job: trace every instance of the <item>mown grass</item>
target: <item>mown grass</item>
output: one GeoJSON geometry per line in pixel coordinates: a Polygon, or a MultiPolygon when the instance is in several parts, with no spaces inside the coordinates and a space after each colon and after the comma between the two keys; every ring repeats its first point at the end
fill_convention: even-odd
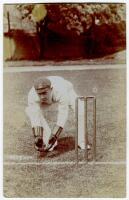
{"type": "Polygon", "coordinates": [[[41,165],[37,166],[29,165],[19,166],[21,165],[9,166],[5,166],[4,171],[6,175],[4,178],[4,195],[7,197],[35,197],[39,198],[48,197],[61,197],[59,198],[68,197],[97,197],[120,198],[125,197],[125,166],[101,165],[102,166],[96,165],[97,166],[92,165],[88,165],[82,164],[77,169],[75,165],[52,165],[54,166],[46,165],[41,165]]]}

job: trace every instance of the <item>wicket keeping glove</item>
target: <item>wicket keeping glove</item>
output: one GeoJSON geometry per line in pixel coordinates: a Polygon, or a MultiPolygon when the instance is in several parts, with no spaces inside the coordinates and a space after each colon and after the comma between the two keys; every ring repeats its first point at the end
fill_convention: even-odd
{"type": "Polygon", "coordinates": [[[49,143],[45,150],[48,151],[52,148],[57,140],[63,129],[62,127],[56,126],[54,129],[52,134],[49,139],[49,143]]]}

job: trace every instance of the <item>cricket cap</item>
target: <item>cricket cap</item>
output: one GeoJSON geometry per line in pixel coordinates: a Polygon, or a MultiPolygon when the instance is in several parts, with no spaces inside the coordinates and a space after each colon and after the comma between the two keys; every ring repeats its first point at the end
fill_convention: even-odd
{"type": "Polygon", "coordinates": [[[51,87],[51,83],[49,79],[45,77],[41,77],[37,78],[34,82],[34,86],[36,90],[41,89],[50,88],[51,87]]]}

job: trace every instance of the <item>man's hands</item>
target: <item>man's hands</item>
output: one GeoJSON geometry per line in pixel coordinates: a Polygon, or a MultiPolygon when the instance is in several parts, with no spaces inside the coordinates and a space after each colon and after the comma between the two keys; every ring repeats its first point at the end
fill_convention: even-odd
{"type": "Polygon", "coordinates": [[[32,129],[34,136],[35,140],[34,138],[34,145],[36,150],[38,151],[42,151],[43,149],[43,145],[44,147],[43,142],[43,127],[40,127],[39,126],[32,128],[32,129]]]}
{"type": "Polygon", "coordinates": [[[53,148],[61,132],[62,132],[63,128],[56,125],[54,128],[52,133],[49,139],[49,141],[48,145],[45,150],[48,151],[52,148],[53,148]]]}
{"type": "Polygon", "coordinates": [[[63,128],[56,125],[54,128],[52,133],[49,139],[48,145],[45,147],[43,141],[43,129],[42,127],[38,127],[32,128],[35,139],[35,149],[38,151],[46,151],[46,152],[50,150],[53,150],[54,146],[55,148],[56,142],[57,140],[63,129],[63,128]]]}
{"type": "Polygon", "coordinates": [[[54,144],[56,142],[57,138],[57,136],[52,134],[50,138],[49,139],[49,144],[54,144]]]}
{"type": "Polygon", "coordinates": [[[56,125],[53,130],[52,134],[49,139],[49,144],[55,143],[55,142],[59,136],[63,129],[64,128],[57,126],[59,125],[56,125]]]}
{"type": "Polygon", "coordinates": [[[49,139],[49,143],[51,143],[53,140],[58,138],[63,129],[64,128],[57,126],[59,125],[56,125],[53,130],[51,135],[49,139]]]}

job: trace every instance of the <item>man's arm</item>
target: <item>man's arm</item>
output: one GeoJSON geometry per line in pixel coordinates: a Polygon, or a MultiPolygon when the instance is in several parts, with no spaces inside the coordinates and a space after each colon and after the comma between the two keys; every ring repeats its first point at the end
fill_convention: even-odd
{"type": "Polygon", "coordinates": [[[49,139],[49,143],[47,147],[46,146],[46,151],[50,150],[54,145],[62,131],[65,124],[68,118],[68,99],[67,97],[62,95],[59,100],[58,112],[57,123],[53,130],[51,135],[49,139]]]}
{"type": "Polygon", "coordinates": [[[35,92],[34,88],[32,88],[29,93],[28,96],[28,107],[26,109],[26,113],[28,116],[31,122],[33,137],[34,135],[34,146],[37,151],[42,151],[43,147],[43,128],[41,122],[41,114],[40,105],[39,103],[37,94],[35,92]]]}

